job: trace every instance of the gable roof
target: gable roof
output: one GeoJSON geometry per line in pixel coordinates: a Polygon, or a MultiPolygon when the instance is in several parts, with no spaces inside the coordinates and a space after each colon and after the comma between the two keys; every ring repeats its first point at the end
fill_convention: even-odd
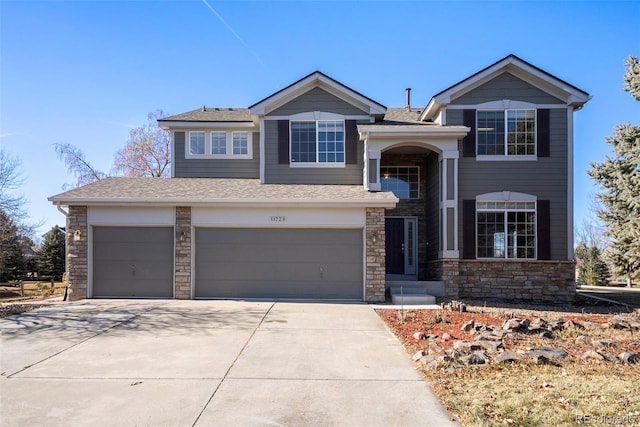
{"type": "Polygon", "coordinates": [[[217,122],[248,122],[252,121],[250,113],[248,108],[229,108],[209,107],[203,106],[202,108],[179,114],[158,119],[158,122],[171,121],[178,121],[217,122]]]}
{"type": "Polygon", "coordinates": [[[73,205],[100,206],[219,206],[223,205],[262,206],[271,204],[301,206],[327,206],[394,207],[399,200],[390,192],[369,192],[361,185],[315,185],[293,184],[260,184],[260,179],[206,178],[143,178],[111,177],[52,196],[48,200],[54,203],[66,206],[73,205]]]}
{"type": "Polygon", "coordinates": [[[283,105],[304,93],[316,87],[319,87],[337,97],[363,110],[365,113],[373,115],[383,115],[386,110],[385,106],[367,97],[319,71],[315,71],[286,87],[254,104],[249,107],[251,114],[262,115],[266,114],[283,105]]]}
{"type": "Polygon", "coordinates": [[[511,54],[433,96],[420,116],[420,120],[433,120],[439,111],[453,100],[491,80],[502,73],[508,72],[536,87],[562,100],[577,109],[581,108],[591,97],[588,93],[523,60],[515,55],[511,54]]]}

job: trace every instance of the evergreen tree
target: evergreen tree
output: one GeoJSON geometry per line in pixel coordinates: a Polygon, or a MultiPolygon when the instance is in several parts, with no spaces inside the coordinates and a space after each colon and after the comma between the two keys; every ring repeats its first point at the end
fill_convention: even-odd
{"type": "Polygon", "coordinates": [[[0,282],[5,282],[11,280],[18,280],[25,274],[25,261],[22,249],[22,242],[18,227],[4,210],[0,209],[0,282]]]}
{"type": "Polygon", "coordinates": [[[585,248],[584,257],[579,267],[577,282],[578,286],[604,286],[608,285],[610,277],[608,266],[602,258],[600,250],[596,247],[585,248]]]}
{"type": "Polygon", "coordinates": [[[65,232],[56,225],[50,231],[45,234],[43,243],[36,255],[36,260],[40,274],[46,276],[50,276],[57,280],[60,280],[65,270],[65,232]]]}
{"type": "MultiPolygon", "coordinates": [[[[615,273],[626,277],[627,285],[631,287],[631,278],[636,270],[640,269],[640,196],[640,137],[640,127],[629,124],[615,126],[613,138],[606,138],[606,142],[612,146],[613,156],[607,158],[603,163],[592,163],[588,173],[600,186],[602,190],[597,196],[601,203],[601,207],[597,214],[607,228],[605,234],[612,238],[608,256],[614,268],[615,273]]],[[[636,57],[630,56],[626,61],[627,67],[624,77],[624,90],[630,92],[635,99],[640,101],[640,65],[636,57]]]]}

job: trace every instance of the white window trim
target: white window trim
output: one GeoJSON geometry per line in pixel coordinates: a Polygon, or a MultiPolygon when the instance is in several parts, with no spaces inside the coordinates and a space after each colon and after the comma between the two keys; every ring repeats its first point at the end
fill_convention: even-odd
{"type": "Polygon", "coordinates": [[[538,160],[537,151],[537,135],[538,127],[537,108],[533,107],[521,108],[483,108],[479,107],[476,111],[475,120],[475,133],[476,139],[475,143],[476,147],[476,159],[479,161],[534,161],[538,160]],[[534,148],[535,154],[531,155],[526,155],[508,154],[508,136],[509,134],[507,130],[508,122],[508,111],[529,110],[534,111],[534,148]],[[483,112],[499,112],[503,112],[504,116],[505,133],[504,138],[504,154],[498,155],[487,155],[479,154],[478,149],[478,138],[479,134],[478,129],[478,113],[483,112]]]}
{"type": "Polygon", "coordinates": [[[346,168],[346,124],[344,119],[340,116],[330,113],[320,113],[321,115],[316,114],[315,117],[323,117],[322,119],[308,118],[306,113],[292,116],[292,120],[289,121],[289,164],[290,168],[346,168]],[[341,121],[343,124],[344,139],[343,144],[343,162],[320,162],[318,159],[318,147],[319,143],[318,138],[318,122],[323,122],[326,121],[341,121]],[[291,125],[296,122],[316,122],[316,162],[297,162],[292,159],[292,132],[291,125]]]}
{"type": "Polygon", "coordinates": [[[253,145],[252,140],[253,136],[253,132],[246,130],[217,130],[211,131],[196,130],[188,132],[188,136],[185,142],[185,159],[253,159],[253,145]],[[190,141],[192,133],[200,133],[204,131],[205,137],[205,147],[204,154],[190,154],[190,141]],[[226,134],[226,154],[212,154],[212,134],[223,132],[226,134]],[[233,154],[233,133],[247,133],[247,154],[233,154]]]}
{"type": "Polygon", "coordinates": [[[419,200],[422,196],[420,187],[421,181],[420,183],[421,175],[421,166],[393,166],[381,165],[379,169],[380,169],[379,178],[378,178],[382,187],[383,177],[380,177],[382,169],[388,168],[405,169],[417,169],[418,175],[418,197],[414,198],[410,197],[408,198],[401,198],[397,196],[399,200],[419,200]]]}
{"type": "Polygon", "coordinates": [[[201,158],[206,156],[207,150],[207,135],[205,131],[188,131],[188,137],[185,143],[185,156],[188,158],[201,158]],[[204,134],[204,145],[203,154],[192,154],[190,149],[191,145],[191,138],[192,134],[204,134]]]}
{"type": "Polygon", "coordinates": [[[510,261],[533,261],[537,260],[538,243],[537,226],[538,226],[537,197],[529,194],[506,191],[501,192],[495,192],[476,196],[476,213],[474,221],[476,222],[475,229],[476,255],[476,259],[486,261],[495,261],[499,262],[510,261]],[[492,257],[477,257],[478,231],[477,220],[479,212],[504,212],[505,216],[504,225],[508,226],[507,215],[508,212],[534,212],[535,216],[534,227],[535,227],[534,236],[535,252],[533,258],[516,258],[508,257],[507,239],[505,234],[505,256],[500,258],[492,257]],[[523,202],[534,203],[534,209],[479,209],[477,206],[478,202],[523,202]]]}

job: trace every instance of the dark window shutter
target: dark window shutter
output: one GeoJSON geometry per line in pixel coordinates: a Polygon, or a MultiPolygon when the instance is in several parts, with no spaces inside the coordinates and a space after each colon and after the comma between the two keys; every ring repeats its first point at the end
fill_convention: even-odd
{"type": "Polygon", "coordinates": [[[551,260],[551,244],[550,215],[550,200],[538,200],[537,203],[537,258],[540,260],[551,260]]]}
{"type": "Polygon", "coordinates": [[[550,109],[537,109],[537,157],[550,157],[550,109]]]}
{"type": "Polygon", "coordinates": [[[463,140],[463,157],[476,157],[476,109],[464,109],[463,112],[463,125],[468,127],[471,129],[468,133],[463,140]]]}
{"type": "Polygon", "coordinates": [[[476,200],[463,200],[463,250],[462,259],[476,259],[476,200]]]}
{"type": "Polygon", "coordinates": [[[289,164],[290,160],[289,147],[289,120],[278,120],[278,164],[289,164]]]}
{"type": "Polygon", "coordinates": [[[356,122],[355,120],[345,120],[345,164],[357,164],[358,138],[358,134],[356,122]]]}

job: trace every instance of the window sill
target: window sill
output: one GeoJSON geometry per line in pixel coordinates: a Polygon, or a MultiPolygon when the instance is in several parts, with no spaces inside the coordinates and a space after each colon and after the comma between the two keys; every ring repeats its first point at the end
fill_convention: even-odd
{"type": "Polygon", "coordinates": [[[239,160],[243,159],[246,160],[250,160],[254,158],[251,154],[247,155],[197,155],[189,154],[185,156],[185,159],[192,159],[215,160],[239,160]]]}
{"type": "Polygon", "coordinates": [[[475,160],[482,161],[537,161],[538,157],[535,155],[510,155],[512,156],[506,155],[477,155],[475,160]]]}
{"type": "Polygon", "coordinates": [[[343,163],[316,163],[296,162],[290,162],[290,168],[345,168],[347,164],[343,163]]]}

